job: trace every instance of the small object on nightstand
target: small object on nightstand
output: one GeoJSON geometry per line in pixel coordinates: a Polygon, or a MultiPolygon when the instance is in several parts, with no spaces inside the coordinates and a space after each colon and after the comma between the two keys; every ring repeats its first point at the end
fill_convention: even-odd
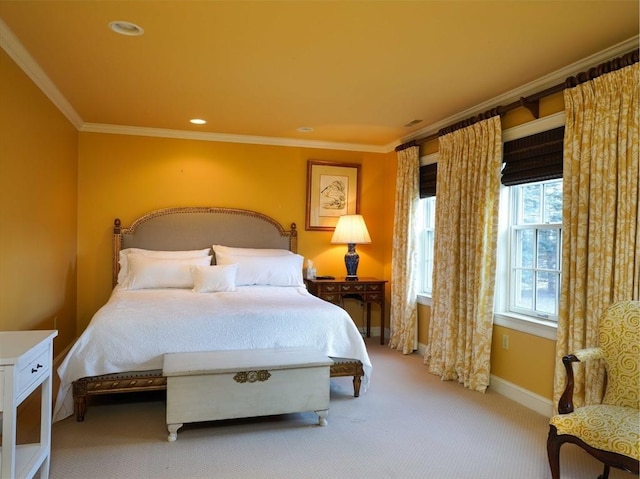
{"type": "Polygon", "coordinates": [[[313,279],[322,280],[333,280],[336,278],[333,276],[326,275],[324,276],[317,276],[313,279]]]}
{"type": "Polygon", "coordinates": [[[307,260],[306,279],[315,279],[316,277],[316,269],[313,265],[313,261],[311,260],[307,260]]]}

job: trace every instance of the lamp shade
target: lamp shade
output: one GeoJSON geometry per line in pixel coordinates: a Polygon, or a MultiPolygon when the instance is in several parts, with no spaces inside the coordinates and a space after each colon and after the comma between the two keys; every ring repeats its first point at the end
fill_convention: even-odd
{"type": "Polygon", "coordinates": [[[334,233],[331,240],[331,244],[367,244],[371,243],[371,239],[362,215],[344,215],[339,217],[334,233]]]}

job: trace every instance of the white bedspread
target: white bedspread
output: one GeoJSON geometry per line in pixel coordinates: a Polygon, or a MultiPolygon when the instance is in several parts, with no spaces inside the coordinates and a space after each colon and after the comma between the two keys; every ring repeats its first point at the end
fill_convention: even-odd
{"type": "Polygon", "coordinates": [[[354,358],[362,361],[364,368],[363,389],[367,387],[371,372],[371,363],[362,337],[349,315],[341,308],[317,298],[301,287],[244,286],[233,292],[200,294],[184,289],[124,290],[116,286],[109,300],[95,315],[87,328],[73,346],[58,370],[61,382],[54,412],[54,422],[73,414],[72,382],[83,377],[129,371],[141,371],[163,368],[163,353],[171,352],[298,347],[311,347],[323,352],[328,356],[354,358]]]}

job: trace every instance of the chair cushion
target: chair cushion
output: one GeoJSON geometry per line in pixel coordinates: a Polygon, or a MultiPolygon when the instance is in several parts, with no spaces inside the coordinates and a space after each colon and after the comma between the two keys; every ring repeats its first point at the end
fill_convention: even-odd
{"type": "Polygon", "coordinates": [[[550,424],[556,427],[558,435],[571,435],[579,438],[591,447],[628,456],[640,461],[640,411],[629,407],[601,405],[579,407],[574,413],[553,416],[550,420],[550,424]]]}

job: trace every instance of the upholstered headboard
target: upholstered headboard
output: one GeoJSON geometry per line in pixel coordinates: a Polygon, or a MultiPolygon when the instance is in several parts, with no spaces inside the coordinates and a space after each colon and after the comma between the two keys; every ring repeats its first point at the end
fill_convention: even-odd
{"type": "Polygon", "coordinates": [[[119,219],[114,221],[113,254],[113,286],[117,283],[119,264],[119,254],[122,249],[135,247],[153,250],[165,250],[169,251],[202,249],[217,244],[236,247],[288,249],[293,252],[297,252],[297,231],[295,222],[291,224],[290,230],[286,230],[275,220],[263,214],[249,210],[213,207],[185,207],[183,208],[170,208],[153,211],[134,221],[130,227],[123,228],[119,219]]]}

